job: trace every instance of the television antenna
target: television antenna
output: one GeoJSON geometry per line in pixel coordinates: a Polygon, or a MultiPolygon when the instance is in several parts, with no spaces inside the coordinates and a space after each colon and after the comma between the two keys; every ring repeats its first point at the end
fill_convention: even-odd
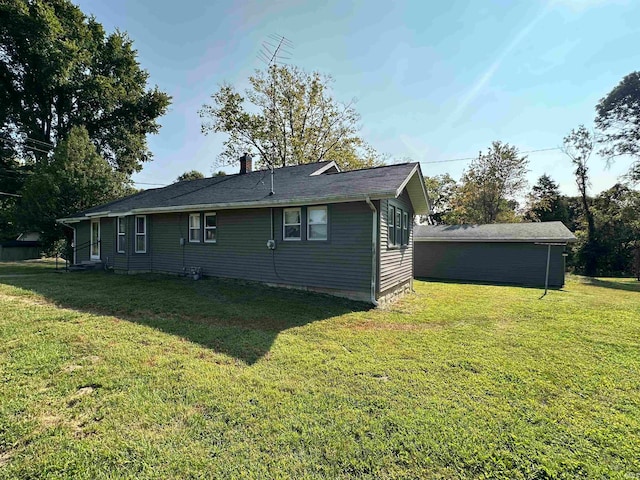
{"type": "Polygon", "coordinates": [[[290,60],[292,55],[291,51],[294,47],[293,42],[282,35],[270,34],[267,40],[263,41],[261,48],[257,56],[267,67],[271,78],[271,109],[269,123],[269,127],[271,138],[271,143],[269,157],[267,160],[271,173],[271,186],[270,195],[274,195],[274,161],[276,148],[275,141],[275,128],[276,104],[276,81],[277,73],[276,69],[277,65],[287,65],[283,60],[290,60]]]}

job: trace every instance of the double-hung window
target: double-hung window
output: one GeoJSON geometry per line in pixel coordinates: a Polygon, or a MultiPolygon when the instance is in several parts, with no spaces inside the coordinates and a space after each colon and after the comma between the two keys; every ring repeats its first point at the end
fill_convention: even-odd
{"type": "Polygon", "coordinates": [[[307,208],[307,240],[327,240],[328,236],[328,231],[327,224],[328,226],[327,206],[316,206],[307,208]]]}
{"type": "Polygon", "coordinates": [[[395,238],[395,245],[398,246],[402,244],[402,210],[398,208],[396,208],[396,214],[395,227],[396,231],[395,238]]]}
{"type": "Polygon", "coordinates": [[[217,216],[215,212],[209,213],[204,213],[204,241],[207,243],[215,243],[217,239],[217,216]]]}
{"type": "Polygon", "coordinates": [[[125,217],[117,217],[117,253],[125,253],[126,242],[125,217]]]}
{"type": "Polygon", "coordinates": [[[388,246],[392,246],[395,245],[395,207],[391,206],[390,205],[388,215],[388,246]]]}
{"type": "Polygon", "coordinates": [[[201,236],[200,213],[194,214],[189,214],[189,242],[195,243],[200,242],[201,236]]]}
{"type": "Polygon", "coordinates": [[[403,230],[402,241],[402,245],[408,245],[408,241],[409,237],[408,232],[409,232],[408,227],[408,212],[404,211],[403,214],[402,228],[403,230]]]}
{"type": "Polygon", "coordinates": [[[288,241],[301,240],[301,208],[287,208],[283,210],[283,240],[288,241]]]}
{"type": "Polygon", "coordinates": [[[135,253],[146,253],[147,241],[147,216],[135,216],[135,253]]]}

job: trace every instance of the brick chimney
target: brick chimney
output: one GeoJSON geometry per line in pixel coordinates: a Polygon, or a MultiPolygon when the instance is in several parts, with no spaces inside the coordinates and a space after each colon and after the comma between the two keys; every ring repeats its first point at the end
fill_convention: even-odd
{"type": "Polygon", "coordinates": [[[245,152],[243,156],[240,157],[240,174],[250,173],[252,170],[252,156],[249,154],[245,152]]]}

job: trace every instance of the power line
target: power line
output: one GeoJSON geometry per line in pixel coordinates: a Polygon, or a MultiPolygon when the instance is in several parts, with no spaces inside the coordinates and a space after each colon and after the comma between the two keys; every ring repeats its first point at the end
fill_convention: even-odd
{"type": "MultiPolygon", "coordinates": [[[[468,157],[449,159],[444,160],[432,161],[423,161],[419,163],[423,164],[431,164],[444,163],[473,160],[479,157],[476,156],[472,157],[468,157]]],[[[553,148],[548,148],[532,150],[529,151],[517,152],[523,154],[527,154],[547,151],[560,150],[560,147],[551,147],[553,148]]]]}
{"type": "Polygon", "coordinates": [[[4,195],[14,197],[22,197],[22,195],[9,193],[4,192],[0,192],[0,195],[4,195]]]}

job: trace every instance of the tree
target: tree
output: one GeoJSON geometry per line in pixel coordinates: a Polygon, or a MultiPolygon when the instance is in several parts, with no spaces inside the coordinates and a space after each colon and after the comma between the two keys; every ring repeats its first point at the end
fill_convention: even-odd
{"type": "Polygon", "coordinates": [[[358,134],[359,115],[351,102],[344,104],[335,100],[331,93],[332,77],[315,72],[309,73],[294,66],[272,66],[264,72],[259,70],[249,77],[250,86],[242,96],[230,84],[224,84],[212,96],[212,103],[203,105],[199,113],[203,120],[202,133],[223,133],[229,135],[224,144],[224,149],[217,159],[218,166],[236,162],[244,152],[257,151],[259,165],[279,167],[329,160],[333,160],[344,170],[373,166],[381,163],[381,157],[358,134]]]}
{"type": "Polygon", "coordinates": [[[538,180],[532,189],[528,196],[528,209],[524,217],[528,220],[539,222],[554,221],[561,221],[566,224],[569,222],[569,215],[567,199],[561,195],[558,184],[548,175],[544,174],[538,180]]]}
{"type": "Polygon", "coordinates": [[[623,78],[621,82],[599,102],[596,108],[597,113],[595,121],[597,127],[603,134],[602,142],[604,146],[600,152],[610,159],[623,155],[629,155],[635,159],[630,168],[628,175],[629,179],[635,182],[640,181],[640,72],[633,72],[623,78]]]}
{"type": "Polygon", "coordinates": [[[588,162],[594,148],[594,140],[593,135],[584,125],[580,125],[577,129],[574,129],[564,138],[562,150],[570,159],[575,168],[574,173],[581,200],[583,211],[587,226],[585,246],[579,253],[584,257],[584,272],[586,275],[593,276],[596,269],[598,250],[595,240],[595,225],[594,218],[591,208],[591,201],[588,195],[588,189],[590,185],[588,173],[588,162]]]}
{"type": "Polygon", "coordinates": [[[204,174],[196,170],[191,170],[179,175],[174,183],[180,182],[183,181],[187,181],[205,178],[204,174]]]}
{"type": "Polygon", "coordinates": [[[617,184],[611,188],[599,194],[593,201],[592,208],[596,227],[595,232],[595,239],[598,249],[596,273],[604,276],[633,274],[634,253],[637,247],[637,241],[640,237],[640,192],[630,189],[627,185],[617,184]]]}
{"type": "Polygon", "coordinates": [[[528,160],[526,156],[521,156],[517,148],[506,143],[495,141],[485,154],[481,152],[464,173],[461,182],[453,201],[453,207],[450,217],[452,222],[459,223],[479,223],[483,224],[501,222],[515,222],[519,220],[516,214],[517,204],[515,198],[527,185],[525,176],[527,172],[528,160]]]}
{"type": "Polygon", "coordinates": [[[152,158],[147,146],[146,136],[159,130],[158,117],[165,113],[171,98],[157,88],[147,89],[148,73],[140,67],[133,44],[126,34],[119,31],[106,35],[102,25],[92,17],[87,17],[69,0],[34,1],[28,0],[7,0],[0,3],[0,125],[0,142],[10,146],[8,156],[19,158],[24,162],[45,160],[56,145],[67,137],[74,126],[84,126],[98,151],[117,170],[128,174],[141,169],[142,162],[152,158]]]}
{"type": "Polygon", "coordinates": [[[51,159],[44,159],[36,167],[34,174],[29,176],[22,191],[22,197],[18,203],[17,216],[22,229],[41,232],[46,246],[64,236],[65,231],[55,220],[110,201],[130,193],[130,185],[125,174],[114,171],[107,161],[98,154],[95,145],[91,142],[87,130],[82,127],[73,127],[67,138],[58,144],[51,159]]]}
{"type": "Polygon", "coordinates": [[[436,224],[447,223],[447,216],[451,209],[451,202],[456,192],[457,184],[455,180],[448,174],[444,174],[431,177],[427,176],[424,177],[425,186],[430,200],[432,213],[430,222],[436,224]]]}

